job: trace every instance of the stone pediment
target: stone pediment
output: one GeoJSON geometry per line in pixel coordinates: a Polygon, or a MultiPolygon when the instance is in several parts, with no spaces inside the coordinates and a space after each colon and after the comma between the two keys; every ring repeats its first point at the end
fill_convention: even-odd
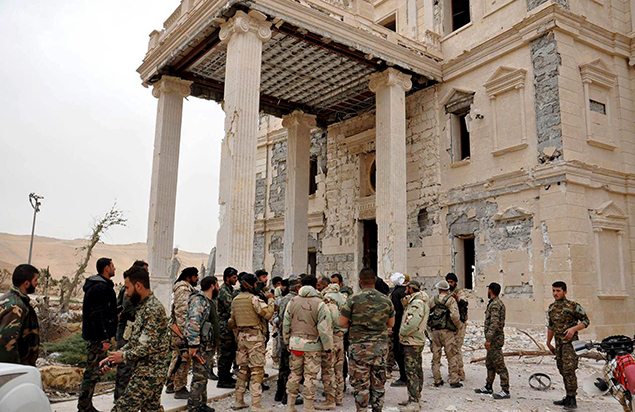
{"type": "Polygon", "coordinates": [[[517,69],[506,66],[500,66],[484,84],[487,94],[491,97],[509,90],[524,87],[527,71],[521,68],[517,69]]]}
{"type": "Polygon", "coordinates": [[[607,64],[602,60],[598,58],[588,63],[579,66],[582,79],[584,83],[592,83],[600,85],[606,88],[611,88],[615,86],[617,81],[617,77],[611,70],[607,64]]]}
{"type": "Polygon", "coordinates": [[[626,219],[625,213],[612,201],[607,201],[601,205],[596,209],[591,211],[597,216],[601,216],[606,218],[621,219],[626,219]]]}
{"type": "Polygon", "coordinates": [[[531,218],[533,216],[532,213],[524,209],[517,207],[509,207],[505,209],[505,210],[494,215],[494,220],[498,222],[505,222],[515,220],[522,220],[531,218]]]}
{"type": "Polygon", "coordinates": [[[589,210],[589,214],[594,228],[602,228],[614,230],[623,230],[626,225],[626,221],[627,217],[621,208],[620,208],[612,201],[607,201],[602,204],[596,209],[589,210]]]}
{"type": "Polygon", "coordinates": [[[441,101],[441,103],[445,108],[446,113],[451,113],[457,110],[463,109],[471,105],[474,97],[475,92],[473,91],[462,89],[457,88],[453,88],[441,101]]]}

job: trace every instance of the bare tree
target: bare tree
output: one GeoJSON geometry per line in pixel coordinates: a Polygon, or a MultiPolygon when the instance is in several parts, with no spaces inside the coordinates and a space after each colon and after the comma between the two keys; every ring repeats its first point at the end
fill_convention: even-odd
{"type": "Polygon", "coordinates": [[[84,252],[83,258],[78,262],[78,266],[74,275],[71,280],[65,293],[63,299],[60,303],[62,313],[68,312],[71,298],[74,296],[92,255],[93,249],[100,240],[102,235],[110,228],[114,226],[125,226],[127,221],[123,214],[123,212],[117,209],[115,204],[92,228],[92,234],[88,239],[86,245],[78,249],[78,252],[84,252]]]}

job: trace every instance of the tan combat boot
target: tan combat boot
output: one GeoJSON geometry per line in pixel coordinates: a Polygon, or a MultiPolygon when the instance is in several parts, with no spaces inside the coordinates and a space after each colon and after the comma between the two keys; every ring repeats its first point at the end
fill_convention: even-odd
{"type": "Polygon", "coordinates": [[[304,399],[303,410],[305,412],[314,412],[315,410],[314,405],[314,401],[313,399],[309,400],[308,399],[304,399]]]}
{"type": "Polygon", "coordinates": [[[286,412],[297,412],[297,410],[295,406],[295,401],[297,397],[297,394],[288,394],[287,397],[287,407],[286,412]]]}
{"type": "Polygon", "coordinates": [[[245,409],[249,407],[244,401],[244,392],[240,392],[236,391],[235,394],[235,402],[232,404],[231,409],[234,410],[238,410],[245,409]]]}
{"type": "Polygon", "coordinates": [[[331,395],[327,395],[326,401],[315,404],[315,409],[317,410],[334,410],[336,406],[336,402],[335,397],[331,395]]]}
{"type": "Polygon", "coordinates": [[[267,408],[263,408],[261,402],[261,398],[259,397],[257,398],[253,398],[252,400],[252,404],[250,410],[252,412],[271,412],[271,410],[267,408]]]}

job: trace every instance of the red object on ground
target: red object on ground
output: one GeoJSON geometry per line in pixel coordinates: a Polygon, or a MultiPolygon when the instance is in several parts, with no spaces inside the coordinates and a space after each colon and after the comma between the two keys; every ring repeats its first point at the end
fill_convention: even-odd
{"type": "Polygon", "coordinates": [[[617,361],[617,365],[614,372],[614,376],[623,387],[627,389],[632,393],[635,393],[635,357],[631,354],[627,354],[629,355],[618,356],[616,360],[617,361]]]}

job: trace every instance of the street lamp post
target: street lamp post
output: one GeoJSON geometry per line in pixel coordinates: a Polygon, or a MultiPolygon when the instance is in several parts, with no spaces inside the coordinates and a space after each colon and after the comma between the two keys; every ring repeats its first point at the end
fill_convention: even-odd
{"type": "Polygon", "coordinates": [[[31,264],[32,252],[34,236],[36,218],[37,212],[41,211],[40,210],[41,202],[40,200],[44,197],[31,192],[29,195],[29,201],[34,210],[33,218],[31,235],[30,242],[28,260],[28,264],[31,264]]]}

